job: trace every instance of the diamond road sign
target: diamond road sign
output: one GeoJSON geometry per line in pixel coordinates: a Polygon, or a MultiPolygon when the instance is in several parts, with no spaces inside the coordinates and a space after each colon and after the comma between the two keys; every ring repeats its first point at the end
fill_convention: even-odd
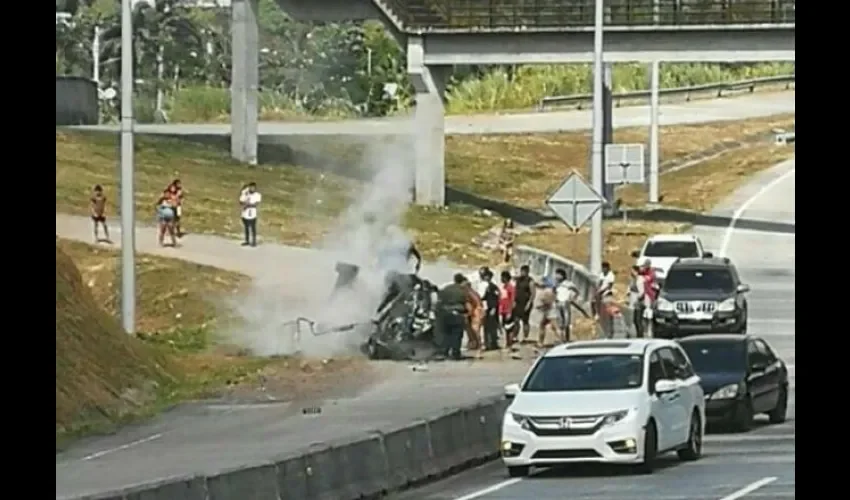
{"type": "Polygon", "coordinates": [[[566,224],[573,230],[578,230],[604,205],[605,199],[586,182],[580,175],[573,171],[562,184],[546,201],[547,206],[566,224]]]}
{"type": "Polygon", "coordinates": [[[609,184],[642,184],[645,180],[644,149],[644,144],[607,144],[605,147],[605,156],[606,182],[609,184]]]}

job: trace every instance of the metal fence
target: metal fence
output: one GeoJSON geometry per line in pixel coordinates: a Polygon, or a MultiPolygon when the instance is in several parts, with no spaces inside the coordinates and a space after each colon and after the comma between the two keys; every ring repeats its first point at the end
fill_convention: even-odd
{"type": "MultiPolygon", "coordinates": [[[[683,97],[687,101],[691,100],[694,96],[707,94],[719,98],[725,95],[742,91],[754,92],[757,87],[772,85],[784,85],[785,89],[790,89],[795,83],[795,74],[790,74],[728,82],[724,82],[683,87],[660,89],[659,94],[663,97],[676,96],[683,97]]],[[[576,94],[567,96],[550,96],[542,98],[538,105],[538,111],[544,111],[548,108],[564,106],[576,106],[580,108],[583,103],[592,102],[593,94],[576,94]]],[[[619,106],[620,102],[638,99],[649,99],[651,90],[638,90],[612,94],[614,105],[619,106]]]]}
{"type": "MultiPolygon", "coordinates": [[[[595,4],[594,0],[380,0],[404,25],[405,29],[426,30],[432,29],[447,30],[517,28],[545,28],[588,27],[593,25],[595,4]]],[[[795,0],[605,0],[605,24],[613,26],[768,24],[786,24],[795,22],[795,0]]]]}
{"type": "Polygon", "coordinates": [[[92,80],[87,78],[74,76],[56,76],[56,125],[98,125],[99,110],[98,105],[98,91],[96,83],[92,80]]]}

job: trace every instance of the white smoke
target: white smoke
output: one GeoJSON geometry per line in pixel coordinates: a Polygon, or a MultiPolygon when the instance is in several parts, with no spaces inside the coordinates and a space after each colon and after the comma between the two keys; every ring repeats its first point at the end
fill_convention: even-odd
{"type": "MultiPolygon", "coordinates": [[[[403,220],[411,199],[414,171],[406,139],[399,138],[391,141],[370,141],[359,165],[351,166],[371,173],[371,180],[363,184],[359,194],[339,218],[325,239],[297,261],[272,264],[268,267],[280,276],[255,281],[249,294],[229,303],[243,322],[229,334],[231,340],[260,356],[293,354],[297,351],[309,357],[326,357],[355,353],[368,334],[370,321],[381,299],[384,289],[384,273],[388,270],[407,272],[410,268],[405,255],[411,237],[403,228],[403,220]],[[354,288],[331,295],[336,277],[335,266],[338,261],[361,266],[354,288]],[[352,324],[362,325],[344,332],[313,336],[307,322],[297,322],[298,318],[305,318],[316,322],[316,329],[321,331],[352,324]],[[300,326],[301,337],[295,341],[296,325],[300,326]]],[[[449,266],[438,265],[440,279],[450,280],[449,266]]],[[[311,196],[324,196],[318,189],[313,189],[311,196]]]]}

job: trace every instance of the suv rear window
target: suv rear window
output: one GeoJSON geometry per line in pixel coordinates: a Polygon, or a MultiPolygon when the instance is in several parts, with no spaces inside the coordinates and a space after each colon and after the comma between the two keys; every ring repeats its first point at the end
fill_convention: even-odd
{"type": "Polygon", "coordinates": [[[664,257],[693,258],[700,257],[699,251],[695,242],[691,241],[649,241],[646,246],[643,253],[644,257],[664,257]]]}
{"type": "Polygon", "coordinates": [[[680,267],[673,266],[668,274],[664,283],[665,290],[718,290],[724,292],[730,293],[734,291],[736,287],[732,274],[728,269],[722,268],[702,268],[680,267]]]}

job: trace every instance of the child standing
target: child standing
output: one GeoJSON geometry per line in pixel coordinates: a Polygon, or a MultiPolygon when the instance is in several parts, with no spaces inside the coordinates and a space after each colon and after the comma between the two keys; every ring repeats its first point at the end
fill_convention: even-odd
{"type": "Polygon", "coordinates": [[[90,204],[91,218],[93,222],[94,243],[98,243],[102,241],[107,243],[111,243],[105,216],[105,208],[107,200],[105,196],[101,185],[95,185],[90,199],[90,204]],[[99,227],[102,226],[104,231],[105,239],[101,240],[99,236],[99,227]]]}

